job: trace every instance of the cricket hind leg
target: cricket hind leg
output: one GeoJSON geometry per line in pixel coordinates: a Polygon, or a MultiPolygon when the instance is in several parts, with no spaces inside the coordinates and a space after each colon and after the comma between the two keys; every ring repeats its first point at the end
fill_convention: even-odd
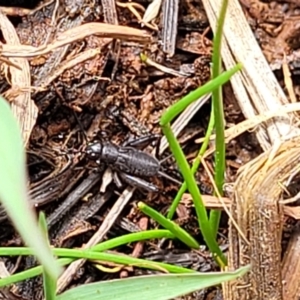
{"type": "Polygon", "coordinates": [[[125,182],[131,186],[145,191],[152,192],[159,192],[159,188],[155,185],[141,178],[130,175],[126,173],[120,172],[119,171],[118,176],[125,182]]]}

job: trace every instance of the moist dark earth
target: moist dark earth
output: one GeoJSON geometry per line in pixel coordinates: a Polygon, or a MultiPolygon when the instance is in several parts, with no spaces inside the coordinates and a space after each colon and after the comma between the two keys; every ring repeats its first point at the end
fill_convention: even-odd
{"type": "MultiPolygon", "coordinates": [[[[84,152],[86,145],[96,140],[121,146],[126,142],[149,136],[162,135],[158,122],[163,112],[180,98],[209,80],[212,48],[212,33],[201,1],[182,0],[180,4],[175,52],[172,56],[163,51],[162,38],[162,12],[154,21],[154,29],[147,26],[142,27],[154,37],[151,45],[142,45],[135,42],[113,41],[95,36],[90,36],[43,56],[30,59],[31,77],[32,86],[45,88],[33,92],[32,97],[39,109],[39,114],[27,148],[27,161],[31,198],[38,211],[45,211],[47,217],[51,244],[57,247],[80,247],[88,241],[103,221],[119,196],[127,185],[125,181],[120,188],[114,180],[105,188],[100,191],[101,182],[105,181],[104,173],[108,166],[103,160],[99,165],[85,157],[84,152]],[[62,67],[85,50],[101,48],[100,53],[67,69],[62,67]],[[176,76],[141,61],[140,53],[146,54],[149,59],[178,73],[183,72],[185,76],[176,76]]],[[[72,1],[62,0],[54,16],[55,26],[51,26],[56,1],[0,1],[0,6],[26,8],[35,12],[22,14],[12,8],[9,17],[14,26],[22,44],[38,46],[54,38],[59,33],[89,22],[107,22],[137,28],[142,26],[128,6],[116,3],[117,21],[108,12],[108,2],[97,0],[82,0],[72,1]]],[[[271,2],[241,0],[241,5],[258,42],[280,83],[284,87],[282,71],[283,54],[276,48],[279,44],[286,49],[287,59],[292,75],[296,96],[299,97],[299,75],[300,69],[299,34],[300,10],[295,1],[271,2]]],[[[178,242],[167,245],[158,241],[146,242],[139,248],[135,245],[127,245],[114,250],[118,253],[133,254],[141,258],[182,265],[202,272],[218,270],[204,244],[191,202],[187,200],[179,205],[174,220],[196,238],[203,246],[202,251],[191,251],[178,242]]],[[[135,205],[141,200],[165,215],[179,188],[178,184],[159,176],[145,178],[162,192],[152,193],[138,189],[107,234],[107,239],[143,229],[155,228],[157,224],[143,215],[135,205]]],[[[226,155],[226,183],[234,183],[238,169],[262,152],[253,134],[246,133],[228,143],[226,155]]],[[[204,136],[209,118],[211,105],[209,100],[195,115],[179,135],[179,140],[190,163],[195,159],[199,147],[194,140],[204,136]]],[[[139,268],[124,268],[118,273],[102,273],[90,263],[86,263],[71,283],[73,287],[88,282],[152,273],[139,268]]],[[[3,294],[11,300],[16,294],[24,299],[42,299],[42,286],[41,277],[17,284],[12,291],[4,290],[3,294]]],[[[230,85],[225,85],[224,90],[225,113],[227,126],[241,122],[244,118],[234,98],[230,85]]],[[[1,219],[0,243],[2,247],[22,245],[21,241],[2,210],[1,219]]],[[[20,259],[2,258],[8,270],[16,272],[33,267],[37,262],[31,257],[20,259]]],[[[183,180],[170,153],[167,149],[157,160],[163,160],[162,169],[179,182],[183,180]]],[[[213,187],[205,170],[201,166],[196,175],[200,190],[205,195],[212,195],[213,187]]],[[[190,297],[196,299],[222,299],[219,290],[215,288],[202,291],[190,297]]],[[[225,253],[227,248],[227,216],[223,215],[218,240],[225,253]]],[[[0,77],[0,92],[4,95],[10,86],[3,72],[0,77]]],[[[149,1],[139,0],[136,11],[143,16],[142,8],[148,8],[149,1]]],[[[206,162],[213,171],[213,155],[206,162]]],[[[150,143],[149,147],[142,150],[149,152],[155,145],[150,143]]],[[[296,183],[293,195],[299,190],[296,183]]]]}

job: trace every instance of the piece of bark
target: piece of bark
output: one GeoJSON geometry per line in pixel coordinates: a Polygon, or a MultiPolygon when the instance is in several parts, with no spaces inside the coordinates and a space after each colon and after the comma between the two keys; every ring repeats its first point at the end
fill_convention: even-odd
{"type": "Polygon", "coordinates": [[[283,208],[279,201],[283,191],[282,187],[287,181],[291,175],[298,170],[300,161],[299,152],[299,145],[300,139],[299,137],[281,144],[274,148],[262,154],[242,168],[235,184],[235,190],[231,210],[232,216],[245,236],[247,240],[243,239],[231,222],[230,224],[229,239],[229,269],[236,269],[244,265],[251,264],[251,270],[247,275],[240,279],[224,285],[224,298],[232,300],[239,299],[248,299],[255,300],[266,299],[283,300],[283,284],[281,258],[281,242],[283,222],[283,208]]]}
{"type": "Polygon", "coordinates": [[[288,300],[293,300],[300,299],[300,287],[299,283],[300,271],[300,262],[299,258],[300,246],[300,223],[298,222],[291,237],[289,242],[288,247],[285,253],[282,265],[283,291],[283,299],[288,300]]]}

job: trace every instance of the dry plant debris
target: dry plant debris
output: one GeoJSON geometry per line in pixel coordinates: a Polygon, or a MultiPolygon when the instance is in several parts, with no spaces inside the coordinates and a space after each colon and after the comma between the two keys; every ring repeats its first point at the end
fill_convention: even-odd
{"type": "MultiPolygon", "coordinates": [[[[0,91],[11,103],[17,117],[23,126],[23,137],[27,145],[32,205],[46,210],[52,245],[69,247],[94,244],[113,235],[156,226],[135,209],[135,201],[142,200],[163,212],[168,208],[178,187],[168,182],[152,178],[166,193],[159,195],[145,195],[129,187],[116,193],[108,170],[103,166],[98,175],[89,170],[94,166],[79,154],[87,142],[82,139],[82,127],[87,133],[88,141],[98,137],[120,144],[129,137],[160,133],[158,122],[162,112],[174,102],[209,79],[212,44],[211,38],[220,1],[181,1],[178,10],[177,1],[132,2],[108,0],[49,1],[39,2],[33,9],[15,8],[1,8],[1,82],[0,91]],[[12,23],[5,15],[17,17],[17,22],[12,23]],[[82,124],[79,127],[74,111],[82,124]],[[147,59],[139,59],[142,52],[147,59]]],[[[299,130],[298,117],[299,79],[299,15],[296,1],[275,2],[236,0],[230,2],[225,32],[226,40],[222,54],[225,66],[230,67],[237,61],[244,63],[244,71],[232,79],[233,92],[227,85],[224,90],[226,120],[228,125],[226,132],[227,154],[226,186],[234,186],[233,190],[225,189],[227,195],[222,200],[239,226],[240,235],[232,223],[229,230],[229,244],[220,237],[220,244],[230,249],[230,269],[253,260],[253,272],[239,282],[225,287],[225,299],[247,298],[252,299],[295,299],[298,270],[297,257],[297,229],[293,234],[284,256],[282,275],[280,273],[282,228],[293,218],[299,220],[299,209],[296,195],[300,191],[291,191],[289,186],[298,170],[297,146],[299,130]],[[272,290],[266,280],[277,286],[272,290]],[[250,283],[241,290],[239,284],[250,283]],[[281,281],[289,282],[282,287],[281,281]],[[272,71],[277,70],[276,78],[272,71]],[[283,87],[290,98],[284,94],[283,87]],[[283,74],[277,74],[283,68],[283,74]],[[274,228],[272,237],[270,228],[274,228]]],[[[178,136],[191,163],[204,134],[209,114],[208,95],[189,107],[173,124],[174,131],[178,136]]],[[[161,246],[148,243],[117,249],[136,256],[155,257],[160,260],[169,259],[174,263],[187,259],[195,270],[216,270],[206,251],[198,255],[196,265],[192,262],[196,253],[186,252],[180,256],[175,244],[156,255],[153,247],[161,246]]],[[[205,166],[195,175],[209,207],[224,209],[218,198],[212,197],[214,187],[209,174],[213,169],[212,154],[214,150],[214,137],[212,136],[210,148],[205,155],[205,166]]],[[[58,283],[58,290],[64,290],[77,274],[79,266],[83,271],[76,282],[103,280],[103,274],[81,260],[69,266],[58,283]]],[[[176,222],[200,238],[189,196],[185,194],[177,211],[176,222]]],[[[38,279],[31,284],[19,284],[14,291],[26,299],[40,299],[41,283],[38,279]]],[[[5,227],[6,213],[0,209],[0,220],[3,228],[9,228],[1,234],[0,245],[18,244],[10,227],[5,227]]],[[[127,268],[119,273],[105,275],[109,278],[144,274],[136,268],[127,268]]],[[[6,261],[14,266],[13,271],[31,267],[34,263],[29,259],[22,264],[6,261]]],[[[170,157],[165,166],[175,176],[179,175],[170,157]]],[[[163,138],[159,154],[166,155],[167,143],[163,138]]],[[[213,297],[209,291],[202,291],[205,298],[213,297]]],[[[96,266],[103,271],[107,270],[107,265],[96,266]]]]}
{"type": "MultiPolygon", "coordinates": [[[[2,64],[2,70],[11,86],[11,88],[5,92],[4,97],[12,103],[12,110],[18,121],[21,127],[24,144],[27,145],[32,129],[35,124],[38,112],[38,108],[37,107],[31,98],[31,75],[28,61],[23,58],[10,57],[9,60],[13,65],[5,64],[7,63],[2,64]]],[[[20,47],[20,41],[15,29],[7,17],[0,10],[0,27],[7,45],[10,45],[20,47]]],[[[5,45],[1,43],[1,48],[5,45]]]]}

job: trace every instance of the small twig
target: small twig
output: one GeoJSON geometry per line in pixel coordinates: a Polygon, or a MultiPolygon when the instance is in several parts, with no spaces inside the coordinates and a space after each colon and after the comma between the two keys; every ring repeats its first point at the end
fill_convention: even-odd
{"type": "MultiPolygon", "coordinates": [[[[83,246],[83,250],[89,248],[95,245],[101,241],[104,237],[108,230],[112,227],[119,215],[130,199],[135,189],[133,188],[127,188],[122,194],[116,202],[106,217],[98,230],[89,241],[88,243],[83,246]]],[[[57,293],[62,292],[72,279],[74,275],[81,266],[85,263],[86,259],[81,259],[74,262],[70,265],[68,267],[58,280],[57,287],[57,293]]]]}
{"type": "Polygon", "coordinates": [[[145,55],[141,53],[140,56],[142,61],[146,64],[150,66],[154,67],[159,70],[165,73],[173,75],[179,77],[186,77],[190,75],[182,71],[178,71],[167,67],[155,62],[145,55]]]}
{"type": "Polygon", "coordinates": [[[138,13],[137,9],[141,10],[143,13],[145,10],[145,9],[141,4],[133,2],[124,3],[120,2],[116,2],[117,6],[128,9],[132,12],[139,22],[142,22],[142,18],[140,14],[138,13]]]}
{"type": "Polygon", "coordinates": [[[151,36],[144,31],[138,29],[132,28],[125,26],[102,23],[97,23],[91,22],[70,29],[62,33],[52,42],[50,44],[37,47],[26,45],[18,45],[2,44],[1,55],[7,57],[34,57],[46,54],[58,48],[83,39],[92,35],[95,35],[101,37],[113,38],[122,39],[144,43],[149,43],[151,40],[151,36]]]}
{"type": "Polygon", "coordinates": [[[58,207],[47,219],[48,230],[50,228],[60,220],[65,214],[65,213],[73,207],[87,192],[93,186],[100,180],[99,174],[95,173],[91,173],[89,177],[85,179],[75,191],[71,192],[61,206],[58,207]]]}
{"type": "MultiPolygon", "coordinates": [[[[232,203],[232,199],[225,197],[221,197],[223,203],[220,202],[220,198],[218,197],[207,195],[202,195],[204,203],[206,208],[211,209],[218,209],[222,210],[226,207],[229,210],[232,203]]],[[[286,216],[289,216],[299,221],[300,217],[300,207],[298,206],[295,207],[291,206],[284,205],[283,207],[283,211],[286,216]]],[[[192,205],[192,197],[190,194],[186,193],[183,196],[182,201],[181,203],[189,206],[192,205]]]]}
{"type": "Polygon", "coordinates": [[[288,66],[286,54],[284,51],[284,56],[282,65],[282,69],[284,77],[284,82],[292,103],[296,103],[297,101],[293,86],[293,83],[291,77],[291,73],[289,69],[289,64],[288,66]]]}
{"type": "Polygon", "coordinates": [[[237,230],[246,243],[249,245],[249,241],[248,241],[243,233],[240,229],[238,225],[232,216],[232,215],[226,205],[216,185],[214,178],[209,169],[204,159],[202,158],[201,157],[201,162],[203,166],[207,173],[211,183],[212,183],[215,193],[217,196],[217,198],[220,202],[223,208],[231,221],[234,225],[237,230]]]}
{"type": "MultiPolygon", "coordinates": [[[[21,67],[12,61],[9,60],[9,59],[2,57],[0,57],[0,61],[8,65],[8,66],[12,66],[16,68],[21,71],[22,71],[21,67]]],[[[8,81],[9,83],[9,80],[8,81]]]]}
{"type": "MultiPolygon", "coordinates": [[[[102,0],[102,6],[104,10],[104,19],[106,23],[118,25],[119,24],[118,19],[118,17],[116,7],[116,1],[114,0],[102,0]]],[[[110,51],[113,55],[114,65],[111,74],[111,78],[113,79],[117,71],[120,53],[121,49],[120,40],[116,39],[118,40],[113,41],[113,42],[110,48],[110,51]]]]}

